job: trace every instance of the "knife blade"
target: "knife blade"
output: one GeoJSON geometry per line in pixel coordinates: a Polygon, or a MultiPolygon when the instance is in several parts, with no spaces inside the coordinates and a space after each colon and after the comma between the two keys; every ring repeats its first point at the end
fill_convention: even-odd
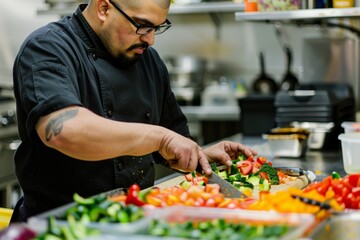
{"type": "Polygon", "coordinates": [[[214,172],[212,172],[212,174],[208,176],[209,183],[214,183],[219,184],[221,192],[225,195],[223,196],[230,198],[247,198],[247,196],[238,189],[235,187],[230,183],[224,179],[220,177],[214,172]]]}

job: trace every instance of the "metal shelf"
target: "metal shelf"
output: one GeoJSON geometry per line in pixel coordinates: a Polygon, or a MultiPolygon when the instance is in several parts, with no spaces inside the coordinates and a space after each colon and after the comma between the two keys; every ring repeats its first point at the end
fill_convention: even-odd
{"type": "Polygon", "coordinates": [[[229,13],[240,12],[244,10],[244,4],[242,3],[238,3],[230,1],[221,1],[217,2],[204,2],[188,4],[181,5],[179,4],[175,4],[170,7],[169,15],[170,14],[199,14],[204,13],[202,14],[213,13],[229,13]]]}
{"type": "Polygon", "coordinates": [[[360,17],[360,8],[328,8],[326,9],[308,9],[298,10],[284,11],[262,12],[235,12],[235,21],[270,21],[303,20],[321,19],[336,18],[345,18],[360,17]]]}
{"type": "MultiPolygon", "coordinates": [[[[169,14],[198,14],[219,13],[229,13],[240,12],[244,10],[244,3],[238,3],[230,1],[219,1],[217,2],[205,2],[186,4],[174,4],[170,7],[169,14]]],[[[36,14],[40,15],[51,14],[64,16],[66,15],[70,15],[74,12],[78,5],[78,3],[71,2],[58,6],[50,7],[43,9],[38,9],[36,14]]]]}

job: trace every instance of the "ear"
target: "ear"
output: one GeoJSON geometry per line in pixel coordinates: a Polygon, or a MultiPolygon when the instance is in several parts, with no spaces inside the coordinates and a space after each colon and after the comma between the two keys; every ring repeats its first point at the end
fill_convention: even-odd
{"type": "Polygon", "coordinates": [[[97,14],[98,18],[102,21],[106,21],[104,20],[106,19],[109,7],[110,2],[109,4],[108,0],[96,0],[97,14]]]}

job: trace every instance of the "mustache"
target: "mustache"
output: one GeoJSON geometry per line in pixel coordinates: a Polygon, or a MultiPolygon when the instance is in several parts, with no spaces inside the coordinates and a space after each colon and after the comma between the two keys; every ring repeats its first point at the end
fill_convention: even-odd
{"type": "Polygon", "coordinates": [[[137,48],[142,48],[147,49],[149,46],[149,44],[145,43],[141,43],[139,44],[135,44],[129,47],[128,50],[129,51],[130,51],[137,48]]]}

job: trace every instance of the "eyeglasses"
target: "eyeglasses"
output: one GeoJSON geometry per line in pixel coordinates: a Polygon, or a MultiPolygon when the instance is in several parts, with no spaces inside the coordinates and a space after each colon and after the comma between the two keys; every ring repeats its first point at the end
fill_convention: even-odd
{"type": "Polygon", "coordinates": [[[166,20],[163,24],[156,26],[141,25],[136,22],[129,16],[115,3],[111,0],[108,1],[136,28],[136,33],[140,35],[146,35],[150,33],[152,31],[154,31],[154,34],[157,35],[162,33],[169,29],[171,26],[172,25],[170,21],[167,18],[166,20]]]}

